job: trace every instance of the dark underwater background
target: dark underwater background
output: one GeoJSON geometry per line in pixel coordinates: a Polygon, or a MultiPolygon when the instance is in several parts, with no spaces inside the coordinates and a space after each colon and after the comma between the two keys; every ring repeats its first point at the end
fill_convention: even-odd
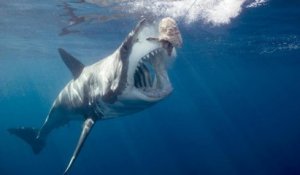
{"type": "MultiPolygon", "coordinates": [[[[300,175],[300,17],[300,2],[295,0],[269,0],[259,6],[251,8],[242,7],[240,13],[227,24],[217,25],[206,23],[200,19],[188,24],[179,18],[178,23],[184,42],[183,47],[177,50],[178,56],[170,70],[170,76],[175,90],[170,97],[148,109],[130,116],[97,122],[71,172],[75,175],[89,174],[94,175],[268,175],[300,175]]],[[[50,107],[59,92],[72,77],[60,58],[56,48],[62,47],[86,64],[91,64],[113,52],[132,29],[140,18],[140,14],[115,13],[111,7],[119,2],[103,6],[90,3],[78,3],[74,1],[0,0],[0,163],[0,175],[18,175],[22,174],[39,175],[49,175],[62,174],[72,154],[81,130],[82,122],[73,122],[52,132],[47,141],[47,145],[40,155],[34,155],[31,149],[26,143],[7,132],[7,128],[22,126],[40,127],[44,121],[50,107]],[[83,22],[73,15],[87,16],[83,22]]]]}

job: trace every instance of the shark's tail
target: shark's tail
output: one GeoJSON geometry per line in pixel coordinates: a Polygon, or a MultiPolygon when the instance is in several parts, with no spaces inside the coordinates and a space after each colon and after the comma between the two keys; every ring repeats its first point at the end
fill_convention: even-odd
{"type": "Polygon", "coordinates": [[[40,153],[40,151],[44,148],[45,144],[46,143],[42,140],[37,138],[38,133],[39,129],[33,128],[20,127],[18,128],[12,128],[8,129],[8,132],[15,135],[23,140],[30,145],[34,153],[36,154],[40,153]]]}

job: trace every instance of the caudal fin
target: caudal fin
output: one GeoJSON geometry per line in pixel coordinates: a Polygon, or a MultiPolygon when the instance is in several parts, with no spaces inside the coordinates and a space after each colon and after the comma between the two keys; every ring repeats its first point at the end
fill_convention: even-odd
{"type": "Polygon", "coordinates": [[[21,127],[17,128],[12,128],[8,129],[8,132],[11,134],[15,135],[23,140],[30,145],[34,153],[36,154],[40,153],[40,151],[44,148],[45,144],[45,142],[43,140],[39,139],[37,139],[37,135],[39,130],[35,128],[32,128],[21,127]]]}

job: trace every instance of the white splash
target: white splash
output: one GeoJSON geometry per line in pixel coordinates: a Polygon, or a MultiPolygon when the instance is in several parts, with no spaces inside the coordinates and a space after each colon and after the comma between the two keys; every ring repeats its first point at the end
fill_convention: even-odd
{"type": "Polygon", "coordinates": [[[206,23],[210,23],[214,25],[228,24],[231,20],[239,15],[242,9],[242,6],[246,0],[167,0],[152,0],[144,1],[138,0],[140,1],[133,1],[125,3],[127,7],[127,11],[131,13],[140,13],[145,14],[150,13],[155,16],[170,16],[178,20],[182,20],[187,23],[195,22],[201,20],[206,23]]]}
{"type": "Polygon", "coordinates": [[[118,10],[118,12],[129,13],[135,15],[139,15],[159,17],[164,17],[168,16],[174,18],[178,21],[181,20],[187,24],[200,21],[205,23],[210,24],[217,26],[230,23],[232,19],[236,18],[240,14],[244,8],[253,8],[261,6],[266,4],[270,0],[84,0],[88,3],[96,4],[103,7],[115,7],[114,9],[118,10]]]}
{"type": "Polygon", "coordinates": [[[259,7],[266,4],[267,2],[267,0],[256,0],[245,7],[250,8],[254,8],[259,7]]]}

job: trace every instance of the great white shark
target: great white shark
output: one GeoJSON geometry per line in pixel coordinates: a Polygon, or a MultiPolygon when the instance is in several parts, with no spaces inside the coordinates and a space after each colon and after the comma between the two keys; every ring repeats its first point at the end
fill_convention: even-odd
{"type": "Polygon", "coordinates": [[[167,73],[168,64],[176,57],[176,52],[175,48],[182,46],[182,40],[180,32],[175,21],[171,18],[165,18],[156,23],[147,22],[145,19],[141,20],[116,51],[109,56],[89,66],[85,66],[62,48],[58,49],[60,56],[73,75],[73,79],[63,88],[56,98],[44,123],[41,128],[23,127],[7,129],[10,133],[15,135],[22,139],[30,145],[34,153],[37,154],[44,148],[47,136],[54,129],[62,126],[73,120],[79,120],[84,121],[82,131],[76,147],[67,167],[63,174],[67,174],[76,159],[94,124],[98,121],[126,115],[143,110],[170,95],[173,89],[167,73]]]}

